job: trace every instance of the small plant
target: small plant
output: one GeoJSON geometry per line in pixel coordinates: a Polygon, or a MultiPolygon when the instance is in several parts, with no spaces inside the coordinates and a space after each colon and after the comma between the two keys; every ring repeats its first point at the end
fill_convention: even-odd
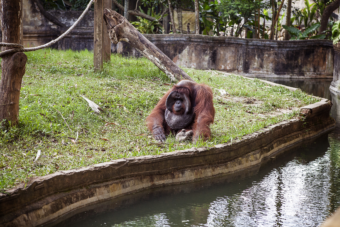
{"type": "Polygon", "coordinates": [[[315,35],[311,35],[321,26],[319,25],[321,24],[317,23],[312,25],[311,26],[306,28],[303,32],[298,29],[294,27],[283,25],[283,26],[290,34],[292,38],[289,40],[296,40],[315,39],[325,39],[326,35],[325,34],[315,35]]]}
{"type": "Polygon", "coordinates": [[[340,38],[340,21],[338,21],[334,23],[332,27],[332,36],[333,44],[337,44],[339,42],[340,38]]]}
{"type": "MultiPolygon", "coordinates": [[[[154,12],[154,8],[149,8],[147,12],[147,14],[157,19],[158,20],[153,21],[140,17],[137,16],[137,17],[139,21],[131,22],[141,33],[146,34],[160,34],[163,32],[163,28],[161,24],[159,22],[160,17],[161,19],[161,14],[157,14],[154,12]]],[[[144,13],[142,9],[140,7],[140,11],[143,13],[144,13]]]]}

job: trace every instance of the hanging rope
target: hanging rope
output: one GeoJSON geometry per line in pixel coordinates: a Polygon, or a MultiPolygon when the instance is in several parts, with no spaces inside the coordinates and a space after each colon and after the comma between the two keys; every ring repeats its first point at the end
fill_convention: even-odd
{"type": "Polygon", "coordinates": [[[66,31],[60,36],[56,39],[51,41],[50,42],[40,46],[28,48],[24,48],[22,45],[18,44],[8,43],[4,43],[0,42],[0,46],[11,47],[15,48],[16,49],[11,49],[0,52],[0,57],[4,56],[4,55],[13,53],[18,52],[24,52],[35,51],[41,49],[46,48],[56,43],[62,39],[72,31],[83,18],[88,11],[91,6],[93,2],[96,2],[96,0],[90,0],[86,8],[74,24],[66,31]]]}

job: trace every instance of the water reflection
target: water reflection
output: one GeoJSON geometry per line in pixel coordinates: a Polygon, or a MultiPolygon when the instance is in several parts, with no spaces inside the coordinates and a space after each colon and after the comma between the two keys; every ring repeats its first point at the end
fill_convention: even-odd
{"type": "MultiPolygon", "coordinates": [[[[246,226],[317,226],[340,205],[340,132],[339,127],[335,131],[312,142],[291,150],[291,151],[274,159],[269,160],[266,164],[245,175],[235,175],[233,179],[218,178],[207,181],[197,182],[181,186],[176,186],[165,189],[157,189],[128,196],[119,200],[111,201],[90,207],[74,216],[61,222],[56,226],[80,226],[84,227],[99,226],[246,226]]],[[[331,94],[328,89],[330,81],[281,81],[273,80],[289,86],[294,86],[313,94],[333,99],[332,115],[340,122],[339,98],[331,94]]]]}
{"type": "Polygon", "coordinates": [[[293,79],[295,80],[290,79],[270,78],[266,78],[264,79],[275,83],[281,84],[292,87],[299,88],[303,91],[309,94],[315,95],[316,96],[325,98],[330,99],[331,97],[331,93],[329,89],[332,80],[330,79],[293,79]]]}

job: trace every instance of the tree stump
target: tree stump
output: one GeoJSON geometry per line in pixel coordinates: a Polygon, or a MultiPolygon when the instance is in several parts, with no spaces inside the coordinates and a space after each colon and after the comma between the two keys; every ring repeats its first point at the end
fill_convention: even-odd
{"type": "MultiPolygon", "coordinates": [[[[18,124],[20,90],[21,86],[22,78],[25,72],[25,68],[27,57],[24,53],[18,52],[19,53],[5,55],[2,59],[2,75],[0,83],[0,124],[2,124],[4,119],[6,123],[11,122],[12,126],[18,124]]],[[[9,43],[20,43],[22,20],[21,22],[22,9],[21,0],[2,0],[1,14],[2,28],[2,42],[9,43]]],[[[6,50],[7,48],[3,46],[3,50],[6,50]]]]}
{"type": "Polygon", "coordinates": [[[189,76],[180,68],[158,48],[141,34],[137,29],[126,20],[123,16],[116,12],[110,9],[105,8],[104,11],[104,20],[106,24],[109,34],[110,39],[112,43],[117,44],[120,40],[128,43],[138,51],[145,57],[155,64],[158,68],[164,72],[172,81],[178,80],[185,79],[193,81],[190,76],[189,76]]]}

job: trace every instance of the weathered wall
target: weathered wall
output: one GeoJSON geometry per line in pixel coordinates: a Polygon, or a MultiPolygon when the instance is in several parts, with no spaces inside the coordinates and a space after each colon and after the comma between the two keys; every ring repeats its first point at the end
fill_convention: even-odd
{"type": "MultiPolygon", "coordinates": [[[[24,45],[32,47],[44,44],[56,38],[64,32],[65,28],[64,29],[54,24],[45,18],[40,12],[37,6],[30,0],[24,0],[23,8],[24,12],[23,22],[24,38],[24,45]]],[[[93,11],[90,10],[72,32],[62,40],[52,47],[63,50],[69,49],[76,50],[93,49],[93,34],[94,30],[93,25],[94,21],[93,16],[93,11]]],[[[53,10],[48,12],[56,17],[61,22],[66,25],[66,29],[72,25],[75,22],[82,12],[80,11],[67,11],[53,10]]]]}
{"type": "MultiPolygon", "coordinates": [[[[144,35],[151,41],[178,65],[185,67],[200,69],[212,69],[238,73],[253,77],[270,77],[293,78],[332,78],[333,70],[333,49],[331,41],[319,40],[295,41],[279,41],[252,39],[245,39],[230,37],[217,37],[198,35],[144,35]]],[[[126,56],[141,56],[135,50],[131,49],[127,43],[118,44],[118,52],[126,56]]]]}

